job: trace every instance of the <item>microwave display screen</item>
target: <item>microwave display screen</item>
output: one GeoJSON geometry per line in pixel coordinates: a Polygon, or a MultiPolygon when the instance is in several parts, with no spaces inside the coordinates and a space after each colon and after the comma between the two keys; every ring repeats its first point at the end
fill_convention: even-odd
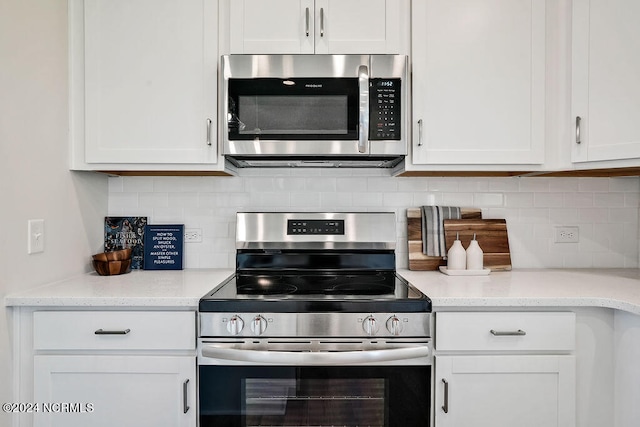
{"type": "Polygon", "coordinates": [[[259,96],[240,96],[238,100],[238,119],[245,125],[239,130],[239,134],[264,135],[272,135],[289,134],[293,135],[318,134],[344,135],[348,133],[348,103],[347,96],[333,95],[302,95],[298,96],[288,95],[263,95],[259,96]]]}

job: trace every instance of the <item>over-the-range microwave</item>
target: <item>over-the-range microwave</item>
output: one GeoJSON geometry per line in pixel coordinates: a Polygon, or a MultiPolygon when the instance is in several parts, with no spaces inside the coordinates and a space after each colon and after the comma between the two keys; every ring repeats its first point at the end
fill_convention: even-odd
{"type": "Polygon", "coordinates": [[[220,128],[224,156],[237,167],[291,167],[295,166],[356,167],[395,167],[407,155],[409,98],[407,72],[407,57],[403,55],[226,55],[221,58],[221,100],[220,128]]]}

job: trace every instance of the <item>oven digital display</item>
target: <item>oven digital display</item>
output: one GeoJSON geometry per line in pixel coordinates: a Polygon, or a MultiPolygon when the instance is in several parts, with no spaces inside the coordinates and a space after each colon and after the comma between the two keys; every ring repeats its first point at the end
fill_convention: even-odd
{"type": "Polygon", "coordinates": [[[311,220],[297,219],[295,220],[288,220],[287,227],[287,235],[344,235],[344,220],[332,219],[334,220],[311,220]]]}

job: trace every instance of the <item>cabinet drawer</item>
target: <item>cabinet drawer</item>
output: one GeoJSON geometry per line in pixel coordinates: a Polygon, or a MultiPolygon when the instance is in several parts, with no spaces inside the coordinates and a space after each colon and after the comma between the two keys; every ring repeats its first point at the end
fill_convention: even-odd
{"type": "Polygon", "coordinates": [[[39,350],[67,350],[71,349],[94,350],[120,349],[133,350],[183,350],[195,349],[196,332],[195,327],[195,312],[188,311],[180,312],[127,311],[43,311],[34,313],[34,349],[39,350]]]}
{"type": "Polygon", "coordinates": [[[462,351],[466,350],[485,351],[502,351],[541,350],[569,351],[574,349],[575,341],[575,314],[570,312],[468,312],[466,313],[436,313],[436,322],[435,345],[438,351],[462,351]]]}

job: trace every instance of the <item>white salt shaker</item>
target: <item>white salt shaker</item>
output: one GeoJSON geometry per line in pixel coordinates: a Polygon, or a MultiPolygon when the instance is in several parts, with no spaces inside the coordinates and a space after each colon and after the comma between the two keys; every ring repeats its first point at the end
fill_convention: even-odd
{"type": "Polygon", "coordinates": [[[483,270],[483,252],[478,243],[475,233],[466,251],[466,266],[467,270],[483,270]]]}
{"type": "Polygon", "coordinates": [[[447,253],[447,270],[464,270],[466,267],[466,252],[459,239],[459,234],[457,234],[455,240],[447,253]]]}

